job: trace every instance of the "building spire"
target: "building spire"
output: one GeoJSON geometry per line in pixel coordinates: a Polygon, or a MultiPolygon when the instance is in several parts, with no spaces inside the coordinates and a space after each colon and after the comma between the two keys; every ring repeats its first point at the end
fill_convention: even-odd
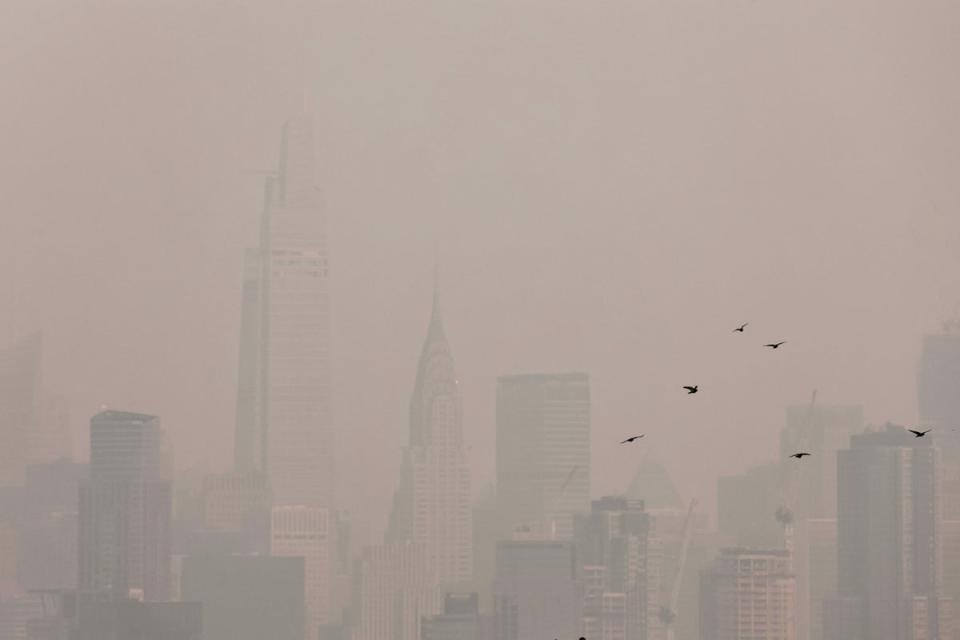
{"type": "Polygon", "coordinates": [[[443,320],[440,316],[440,260],[437,256],[437,250],[434,246],[433,255],[433,303],[430,312],[430,327],[428,337],[439,334],[443,335],[443,320]]]}

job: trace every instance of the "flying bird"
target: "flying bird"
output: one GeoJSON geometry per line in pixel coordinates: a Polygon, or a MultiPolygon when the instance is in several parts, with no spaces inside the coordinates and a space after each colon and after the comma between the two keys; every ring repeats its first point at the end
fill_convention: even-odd
{"type": "Polygon", "coordinates": [[[745,329],[748,325],[750,323],[744,323],[738,327],[733,330],[733,332],[739,332],[743,333],[745,329]]]}
{"type": "Polygon", "coordinates": [[[695,385],[691,386],[683,386],[683,389],[687,390],[688,395],[689,394],[694,394],[698,392],[698,385],[695,385]]]}
{"type": "Polygon", "coordinates": [[[813,454],[806,452],[799,452],[791,455],[790,458],[802,459],[805,456],[810,456],[813,454]]]}
{"type": "Polygon", "coordinates": [[[772,349],[776,349],[780,347],[781,345],[785,344],[786,341],[781,341],[779,342],[763,345],[772,349]]]}
{"type": "Polygon", "coordinates": [[[640,434],[642,435],[638,435],[630,437],[621,442],[620,444],[631,443],[638,439],[643,438],[645,434],[640,434]]]}
{"type": "Polygon", "coordinates": [[[911,429],[908,429],[909,432],[913,434],[917,438],[923,437],[924,436],[932,430],[928,429],[924,431],[920,431],[911,429]]]}

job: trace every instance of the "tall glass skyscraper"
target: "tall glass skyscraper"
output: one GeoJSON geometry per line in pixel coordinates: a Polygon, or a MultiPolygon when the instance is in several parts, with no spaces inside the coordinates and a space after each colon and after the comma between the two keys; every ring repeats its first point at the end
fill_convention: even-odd
{"type": "Polygon", "coordinates": [[[246,253],[242,306],[239,389],[237,406],[236,461],[237,470],[267,473],[276,505],[335,506],[334,444],[331,411],[329,329],[328,270],[324,216],[319,192],[315,185],[315,157],[312,124],[306,116],[300,116],[287,121],[283,131],[278,175],[267,180],[260,248],[246,253]]]}
{"type": "Polygon", "coordinates": [[[498,379],[497,400],[497,491],[501,522],[510,528],[522,527],[539,531],[544,538],[571,538],[573,515],[590,510],[590,398],[589,377],[584,373],[534,374],[503,376],[498,379]]]}
{"type": "Polygon", "coordinates": [[[163,454],[163,436],[158,417],[121,411],[104,411],[91,418],[90,435],[90,478],[82,483],[80,492],[79,587],[82,592],[121,598],[130,596],[150,601],[165,601],[169,597],[171,541],[171,489],[163,454]]]}

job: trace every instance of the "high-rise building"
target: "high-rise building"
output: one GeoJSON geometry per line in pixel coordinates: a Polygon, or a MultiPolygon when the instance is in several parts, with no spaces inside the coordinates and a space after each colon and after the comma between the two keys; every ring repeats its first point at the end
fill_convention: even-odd
{"type": "Polygon", "coordinates": [[[201,516],[203,528],[207,531],[236,535],[239,551],[266,553],[269,549],[272,498],[264,474],[254,471],[251,472],[231,472],[206,475],[203,479],[201,516]]]}
{"type": "Polygon", "coordinates": [[[0,350],[0,486],[23,486],[26,465],[45,463],[72,456],[72,441],[65,403],[61,397],[46,394],[43,387],[42,370],[43,339],[41,333],[35,333],[17,341],[7,349],[0,350]]]}
{"type": "Polygon", "coordinates": [[[336,572],[337,554],[337,528],[329,510],[325,508],[301,506],[287,506],[273,508],[271,523],[271,555],[278,557],[303,557],[305,576],[304,592],[305,614],[305,640],[316,640],[321,625],[335,621],[331,605],[336,572]]]}
{"type": "Polygon", "coordinates": [[[407,542],[386,544],[365,549],[358,563],[354,608],[357,612],[352,638],[356,640],[420,640],[423,620],[439,614],[442,610],[442,596],[435,571],[424,543],[407,542]]]}
{"type": "Polygon", "coordinates": [[[723,549],[713,566],[701,574],[700,621],[700,640],[792,640],[796,637],[795,582],[790,566],[789,552],[785,550],[754,550],[742,548],[723,549]]]}
{"type": "Polygon", "coordinates": [[[131,599],[99,601],[82,601],[78,608],[77,630],[74,640],[202,640],[203,614],[201,604],[196,602],[143,602],[131,599]]]}
{"type": "Polygon", "coordinates": [[[0,486],[22,486],[25,466],[29,463],[31,434],[39,428],[42,403],[41,392],[41,340],[38,334],[22,340],[6,350],[0,351],[0,486]]]}
{"type": "MultiPolygon", "coordinates": [[[[238,362],[238,378],[236,408],[236,422],[234,448],[234,469],[239,473],[266,472],[266,434],[263,430],[260,400],[261,390],[259,386],[262,301],[261,296],[261,250],[252,248],[245,251],[244,256],[241,304],[240,340],[238,362]]],[[[269,201],[264,206],[271,206],[269,201]]]]}
{"type": "Polygon", "coordinates": [[[182,579],[182,597],[185,601],[200,602],[203,610],[203,640],[304,640],[305,609],[304,604],[305,582],[304,559],[297,557],[278,557],[243,555],[204,555],[187,557],[183,560],[182,579]]]}
{"type": "Polygon", "coordinates": [[[62,400],[44,396],[42,384],[42,335],[37,333],[17,341],[13,346],[0,351],[0,486],[23,486],[25,469],[28,464],[48,462],[72,455],[72,445],[62,400]]]}
{"type": "Polygon", "coordinates": [[[583,596],[583,629],[586,636],[603,640],[652,640],[664,637],[664,626],[659,616],[663,561],[662,546],[654,534],[654,520],[644,509],[643,502],[617,496],[593,501],[590,514],[577,514],[574,523],[577,570],[583,596]]]}
{"type": "Polygon", "coordinates": [[[569,541],[513,540],[499,542],[497,546],[496,573],[493,590],[494,608],[494,640],[524,640],[538,638],[573,638],[578,632],[580,610],[576,593],[575,556],[573,543],[569,541]]]}
{"type": "Polygon", "coordinates": [[[534,374],[503,376],[498,379],[497,398],[497,491],[501,522],[512,528],[521,526],[542,531],[546,536],[564,539],[571,537],[573,514],[589,511],[590,493],[590,396],[589,377],[584,373],[534,374]]]}
{"type": "Polygon", "coordinates": [[[334,508],[334,443],[331,412],[328,268],[324,216],[319,192],[315,184],[315,157],[312,124],[306,116],[290,119],[283,129],[279,173],[267,180],[260,249],[246,253],[243,290],[239,382],[237,408],[236,470],[267,472],[276,505],[301,505],[334,508]]]}
{"type": "Polygon", "coordinates": [[[937,443],[947,457],[960,456],[960,320],[944,323],[943,332],[924,336],[917,381],[919,412],[924,428],[932,428],[937,437],[937,443]]]}
{"type": "Polygon", "coordinates": [[[12,519],[0,519],[0,584],[5,583],[16,583],[18,578],[18,561],[17,528],[15,521],[12,519]]]}
{"type": "Polygon", "coordinates": [[[836,456],[838,451],[847,448],[851,436],[862,431],[864,424],[863,407],[853,405],[816,405],[816,395],[808,406],[792,406],[787,408],[786,423],[780,434],[780,459],[785,460],[798,450],[814,454],[801,465],[790,464],[784,476],[785,490],[792,510],[798,518],[836,518],[837,474],[836,456]]]}
{"type": "Polygon", "coordinates": [[[41,615],[42,611],[41,601],[39,595],[26,593],[18,589],[12,588],[5,584],[0,584],[0,640],[22,640],[26,638],[27,626],[31,620],[41,615]]]}
{"type": "MultiPolygon", "coordinates": [[[[806,535],[802,543],[804,547],[802,554],[798,553],[798,559],[803,558],[804,564],[800,569],[806,575],[805,594],[808,608],[805,613],[808,637],[812,640],[823,640],[823,604],[825,599],[837,592],[837,521],[833,519],[811,519],[806,522],[806,535]]],[[[798,582],[798,626],[803,609],[799,606],[801,597],[799,591],[801,586],[798,582]]]]}
{"type": "Polygon", "coordinates": [[[118,411],[104,411],[91,418],[90,437],[90,477],[82,483],[80,492],[79,561],[79,587],[82,592],[108,595],[117,598],[125,598],[136,592],[148,601],[167,601],[170,586],[171,522],[171,489],[162,456],[163,436],[158,417],[118,411]]]}
{"type": "Polygon", "coordinates": [[[950,638],[953,630],[951,603],[942,594],[941,516],[940,512],[939,451],[928,439],[917,439],[900,427],[888,424],[884,430],[866,432],[853,437],[849,448],[838,453],[838,595],[824,606],[823,637],[827,640],[853,640],[910,640],[950,638]]]}
{"type": "Polygon", "coordinates": [[[818,547],[827,539],[810,540],[817,532],[811,531],[811,520],[833,521],[836,517],[837,481],[837,451],[847,448],[851,436],[863,430],[863,408],[855,405],[829,405],[817,404],[815,391],[810,403],[804,406],[792,406],[787,408],[785,425],[780,434],[780,456],[783,482],[784,502],[789,505],[793,520],[795,547],[793,563],[797,581],[798,640],[811,640],[816,637],[815,626],[818,627],[823,594],[814,594],[813,576],[809,572],[811,560],[807,555],[808,551],[830,554],[830,551],[818,547]],[[805,451],[813,454],[798,465],[788,457],[796,451],[805,451]]]}
{"type": "Polygon", "coordinates": [[[81,484],[87,473],[87,465],[63,460],[26,466],[23,509],[18,524],[18,567],[20,584],[27,590],[56,590],[75,589],[77,585],[78,555],[78,497],[81,484]]]}
{"type": "Polygon", "coordinates": [[[463,441],[460,389],[449,344],[446,338],[440,314],[437,291],[435,282],[433,305],[426,339],[422,348],[410,407],[409,422],[409,444],[403,451],[400,485],[395,495],[387,536],[387,543],[412,542],[423,546],[441,584],[451,585],[468,583],[472,575],[472,520],[470,478],[463,441]]]}
{"type": "Polygon", "coordinates": [[[783,469],[779,463],[750,467],[743,475],[718,477],[718,528],[724,544],[743,547],[764,548],[776,548],[783,546],[783,531],[774,518],[777,511],[785,502],[783,483],[783,469]]]}
{"type": "Polygon", "coordinates": [[[420,640],[481,640],[481,620],[479,606],[479,595],[475,593],[449,593],[445,595],[443,613],[426,619],[422,622],[420,640]]]}

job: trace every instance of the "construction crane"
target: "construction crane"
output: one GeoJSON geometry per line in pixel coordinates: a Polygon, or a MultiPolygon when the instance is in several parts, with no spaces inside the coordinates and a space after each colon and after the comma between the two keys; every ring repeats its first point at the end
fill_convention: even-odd
{"type": "Polygon", "coordinates": [[[660,614],[661,621],[665,624],[667,631],[666,640],[674,640],[674,629],[673,624],[678,613],[680,590],[693,529],[692,523],[694,511],[697,504],[696,499],[691,499],[683,528],[681,547],[677,568],[673,583],[668,607],[661,607],[660,614]]]}

